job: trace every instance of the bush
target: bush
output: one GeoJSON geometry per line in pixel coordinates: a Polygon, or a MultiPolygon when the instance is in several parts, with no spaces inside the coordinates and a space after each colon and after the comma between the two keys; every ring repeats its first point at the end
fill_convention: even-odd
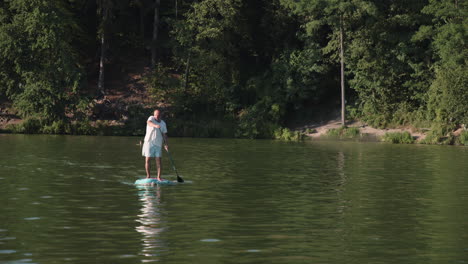
{"type": "Polygon", "coordinates": [[[71,126],[72,134],[79,135],[92,135],[96,134],[96,130],[91,124],[89,121],[77,121],[79,122],[72,123],[71,126]]]}
{"type": "Polygon", "coordinates": [[[439,125],[434,125],[432,129],[428,132],[424,140],[421,141],[422,144],[435,144],[450,145],[455,143],[455,137],[449,132],[453,131],[454,126],[453,125],[447,126],[449,125],[443,125],[437,124],[439,125]]]}
{"type": "Polygon", "coordinates": [[[441,140],[440,140],[442,136],[437,134],[433,129],[426,134],[426,137],[419,143],[426,144],[439,144],[441,140]]]}
{"type": "Polygon", "coordinates": [[[432,84],[428,92],[429,98],[428,106],[429,114],[429,119],[435,119],[440,122],[447,124],[460,123],[468,123],[468,107],[466,107],[466,103],[468,100],[468,91],[466,88],[468,85],[468,68],[464,66],[446,66],[444,67],[436,68],[436,78],[432,84]]]}
{"type": "Polygon", "coordinates": [[[360,134],[360,129],[356,127],[340,127],[342,128],[333,129],[329,129],[327,132],[327,137],[331,138],[348,139],[354,139],[360,137],[361,133],[360,134]]]}
{"type": "Polygon", "coordinates": [[[191,137],[206,137],[210,138],[219,137],[233,137],[235,130],[235,122],[231,120],[226,120],[212,119],[208,121],[200,120],[179,120],[169,120],[168,123],[169,128],[169,132],[171,136],[191,137]]]}
{"type": "Polygon", "coordinates": [[[286,128],[280,128],[274,131],[274,138],[278,140],[291,141],[302,141],[304,138],[304,134],[298,131],[291,131],[290,129],[286,128]]]}
{"type": "Polygon", "coordinates": [[[402,132],[391,132],[387,133],[384,135],[382,140],[385,142],[390,142],[396,144],[410,144],[414,143],[414,140],[410,133],[406,131],[402,132]]]}
{"type": "Polygon", "coordinates": [[[10,133],[24,133],[23,128],[21,124],[8,124],[7,126],[6,124],[5,130],[10,133]]]}
{"type": "Polygon", "coordinates": [[[32,117],[25,119],[22,123],[16,124],[10,124],[5,127],[5,130],[12,133],[17,133],[34,134],[38,134],[43,132],[42,129],[42,121],[37,118],[32,117]]]}
{"type": "Polygon", "coordinates": [[[344,128],[342,135],[342,138],[350,138],[350,139],[359,137],[360,135],[360,129],[355,127],[344,128]]]}
{"type": "Polygon", "coordinates": [[[463,131],[460,135],[458,139],[458,141],[461,145],[468,146],[468,131],[463,131]]]}
{"type": "MultiPolygon", "coordinates": [[[[146,121],[148,117],[148,116],[152,115],[152,113],[154,109],[150,108],[146,108],[142,105],[129,105],[127,110],[127,114],[128,118],[125,122],[125,129],[129,132],[126,134],[131,135],[137,136],[142,135],[144,135],[145,131],[146,121]]],[[[166,120],[166,116],[162,116],[164,117],[162,118],[166,120]]]]}
{"type": "Polygon", "coordinates": [[[310,134],[317,133],[317,130],[315,128],[309,129],[311,128],[307,128],[304,133],[305,134],[310,134]]]}
{"type": "Polygon", "coordinates": [[[59,120],[57,121],[53,121],[51,125],[46,125],[43,127],[41,132],[45,134],[71,134],[71,125],[63,120],[59,120]]]}
{"type": "Polygon", "coordinates": [[[275,138],[275,132],[279,129],[281,129],[279,122],[280,117],[284,114],[284,108],[280,104],[274,103],[272,99],[268,97],[265,97],[255,104],[242,110],[239,114],[238,118],[239,122],[238,128],[236,132],[237,137],[254,139],[257,138],[275,138]]]}
{"type": "Polygon", "coordinates": [[[99,120],[97,121],[96,122],[96,134],[100,136],[106,136],[115,135],[115,132],[113,127],[112,126],[110,121],[104,120],[99,120]]]}

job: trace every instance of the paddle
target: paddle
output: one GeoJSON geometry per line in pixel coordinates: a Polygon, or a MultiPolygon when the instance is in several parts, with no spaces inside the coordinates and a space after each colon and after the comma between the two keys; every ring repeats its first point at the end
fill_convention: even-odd
{"type": "MultiPolygon", "coordinates": [[[[174,160],[173,159],[168,149],[166,149],[167,152],[172,165],[173,169],[176,173],[177,177],[177,182],[181,182],[180,183],[184,182],[184,181],[179,175],[175,166],[174,160]]],[[[161,130],[159,129],[161,128],[158,128],[161,133],[164,143],[166,143],[165,139],[161,130]]]]}

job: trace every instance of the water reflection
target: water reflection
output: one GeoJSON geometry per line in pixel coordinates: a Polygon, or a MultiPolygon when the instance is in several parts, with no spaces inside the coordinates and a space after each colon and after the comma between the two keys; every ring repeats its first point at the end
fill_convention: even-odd
{"type": "Polygon", "coordinates": [[[287,143],[283,142],[200,139],[173,139],[172,144],[178,160],[183,161],[181,170],[191,173],[185,180],[192,180],[195,184],[134,189],[133,179],[142,175],[138,148],[132,148],[136,138],[112,137],[56,137],[0,135],[0,201],[4,201],[0,207],[0,263],[144,263],[149,262],[176,263],[350,263],[468,263],[468,213],[466,209],[468,202],[468,148],[334,142],[287,143]]]}
{"type": "Polygon", "coordinates": [[[162,250],[165,246],[163,241],[161,239],[161,233],[167,228],[163,225],[161,209],[161,186],[150,187],[144,186],[146,187],[140,187],[139,198],[142,203],[142,207],[136,221],[142,224],[134,228],[143,236],[142,241],[142,247],[140,255],[150,258],[145,260],[142,260],[142,262],[160,261],[159,257],[162,250]]]}
{"type": "Polygon", "coordinates": [[[338,185],[336,189],[339,202],[338,205],[338,211],[341,215],[345,213],[346,206],[346,201],[342,194],[346,188],[346,180],[347,182],[345,171],[345,155],[343,151],[339,151],[338,153],[337,160],[337,169],[339,178],[338,181],[338,185]]]}

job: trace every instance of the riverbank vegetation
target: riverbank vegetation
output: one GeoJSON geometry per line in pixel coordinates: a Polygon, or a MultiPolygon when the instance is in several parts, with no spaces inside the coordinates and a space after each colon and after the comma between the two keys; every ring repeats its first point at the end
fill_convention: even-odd
{"type": "Polygon", "coordinates": [[[387,142],[402,144],[411,144],[415,141],[409,132],[389,132],[391,133],[386,133],[382,139],[382,141],[387,142]]]}
{"type": "Polygon", "coordinates": [[[336,139],[358,139],[361,135],[359,128],[353,127],[341,127],[339,128],[333,129],[329,129],[327,132],[326,136],[329,138],[336,139]]]}
{"type": "Polygon", "coordinates": [[[466,142],[466,132],[452,139],[446,139],[449,133],[468,124],[467,12],[467,1],[429,0],[422,1],[332,0],[176,0],[171,1],[149,0],[48,0],[11,0],[0,2],[0,104],[4,116],[19,116],[25,122],[2,128],[7,131],[30,133],[98,134],[139,135],[145,132],[141,125],[155,106],[164,108],[172,136],[186,136],[295,139],[303,137],[293,129],[319,118],[319,113],[336,111],[341,105],[340,88],[344,84],[346,99],[346,119],[360,120],[371,126],[380,128],[411,126],[429,129],[432,134],[425,139],[425,143],[439,143],[443,140],[466,142]]]}

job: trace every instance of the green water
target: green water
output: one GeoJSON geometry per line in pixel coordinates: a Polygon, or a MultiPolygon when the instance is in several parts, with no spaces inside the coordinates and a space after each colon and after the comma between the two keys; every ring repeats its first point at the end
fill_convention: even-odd
{"type": "MultiPolygon", "coordinates": [[[[468,148],[448,146],[396,145],[379,143],[327,142],[286,143],[282,142],[220,139],[170,139],[172,153],[180,174],[187,182],[173,186],[138,188],[132,184],[136,179],[144,176],[144,162],[135,137],[101,137],[14,135],[0,135],[0,263],[209,263],[468,263],[468,148]]],[[[176,178],[166,157],[164,176],[172,180],[176,178]]]]}

